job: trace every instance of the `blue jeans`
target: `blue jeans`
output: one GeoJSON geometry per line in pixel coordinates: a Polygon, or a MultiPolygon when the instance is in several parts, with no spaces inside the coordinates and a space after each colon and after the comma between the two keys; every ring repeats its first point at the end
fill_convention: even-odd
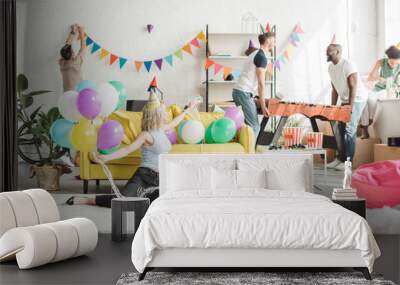
{"type": "Polygon", "coordinates": [[[344,143],[346,160],[349,156],[352,161],[355,153],[356,145],[356,137],[357,127],[364,109],[366,102],[354,102],[353,104],[351,118],[350,122],[347,123],[345,129],[344,143]]]}
{"type": "Polygon", "coordinates": [[[253,98],[253,94],[248,92],[241,91],[236,89],[233,89],[232,93],[232,97],[236,105],[237,106],[241,106],[244,114],[245,119],[245,123],[251,127],[252,127],[254,134],[256,139],[260,130],[260,124],[258,119],[258,115],[256,105],[253,98]]]}

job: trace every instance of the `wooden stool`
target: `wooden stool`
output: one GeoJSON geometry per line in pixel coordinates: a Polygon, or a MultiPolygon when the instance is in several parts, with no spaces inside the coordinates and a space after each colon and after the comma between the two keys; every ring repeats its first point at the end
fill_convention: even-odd
{"type": "Polygon", "coordinates": [[[111,204],[112,226],[112,241],[116,241],[119,242],[125,240],[127,235],[126,216],[126,212],[134,212],[135,223],[134,228],[134,235],[139,227],[140,222],[144,216],[150,204],[150,200],[148,198],[134,197],[125,197],[123,198],[116,198],[112,199],[111,204]]]}

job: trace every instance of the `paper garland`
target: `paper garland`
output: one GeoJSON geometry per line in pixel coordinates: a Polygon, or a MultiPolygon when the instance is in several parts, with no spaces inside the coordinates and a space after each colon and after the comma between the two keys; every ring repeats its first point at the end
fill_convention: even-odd
{"type": "Polygon", "coordinates": [[[202,31],[197,34],[197,36],[187,43],[182,47],[176,51],[164,57],[159,58],[152,60],[135,60],[126,58],[115,54],[104,48],[86,34],[86,44],[89,48],[91,45],[90,53],[95,55],[98,51],[100,61],[101,60],[107,60],[109,65],[113,65],[117,62],[120,69],[122,69],[129,64],[133,65],[137,72],[141,71],[143,66],[144,66],[147,72],[151,72],[150,71],[153,65],[157,70],[162,71],[162,69],[165,65],[164,62],[168,63],[169,66],[173,66],[173,61],[174,56],[182,61],[184,59],[183,54],[183,50],[186,54],[193,55],[193,51],[192,47],[201,48],[199,40],[204,43],[206,42],[206,37],[203,31],[202,31]]]}
{"type": "MultiPolygon", "coordinates": [[[[299,23],[294,28],[292,32],[289,37],[289,41],[286,47],[282,53],[275,58],[277,59],[267,64],[267,72],[272,76],[274,67],[280,71],[282,65],[287,63],[291,58],[294,47],[298,47],[299,41],[300,43],[300,38],[299,34],[303,34],[304,32],[299,23]]],[[[224,66],[214,61],[207,58],[204,66],[206,70],[207,69],[214,65],[214,76],[218,74],[223,69],[224,79],[231,72],[236,78],[241,74],[239,69],[234,70],[228,66],[224,66]]],[[[268,29],[269,24],[268,22],[267,27],[268,29]]]]}

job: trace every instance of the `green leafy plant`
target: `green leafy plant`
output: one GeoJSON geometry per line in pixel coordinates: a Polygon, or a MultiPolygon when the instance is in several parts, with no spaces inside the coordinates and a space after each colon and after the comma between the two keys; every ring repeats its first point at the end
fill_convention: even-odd
{"type": "Polygon", "coordinates": [[[67,150],[53,143],[50,133],[50,129],[54,121],[62,117],[61,116],[57,107],[52,108],[46,112],[42,111],[40,106],[35,109],[30,113],[27,109],[32,106],[34,102],[34,97],[51,92],[48,90],[32,91],[28,92],[29,85],[28,80],[25,75],[19,74],[17,78],[17,115],[19,122],[19,127],[17,132],[18,144],[18,154],[23,160],[31,164],[42,165],[54,165],[56,160],[65,154],[67,150]]]}

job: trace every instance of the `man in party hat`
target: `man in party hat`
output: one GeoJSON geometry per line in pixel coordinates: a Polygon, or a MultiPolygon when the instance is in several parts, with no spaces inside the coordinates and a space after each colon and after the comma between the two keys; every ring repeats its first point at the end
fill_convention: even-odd
{"type": "Polygon", "coordinates": [[[237,106],[241,106],[245,116],[246,124],[252,127],[254,132],[255,137],[257,137],[260,130],[260,125],[258,119],[258,115],[256,103],[254,99],[255,95],[259,97],[258,101],[261,111],[264,116],[268,116],[268,110],[265,101],[265,84],[267,65],[267,56],[275,45],[275,33],[271,32],[264,32],[258,36],[260,47],[258,50],[251,53],[247,59],[232,92],[232,98],[237,106]]]}

